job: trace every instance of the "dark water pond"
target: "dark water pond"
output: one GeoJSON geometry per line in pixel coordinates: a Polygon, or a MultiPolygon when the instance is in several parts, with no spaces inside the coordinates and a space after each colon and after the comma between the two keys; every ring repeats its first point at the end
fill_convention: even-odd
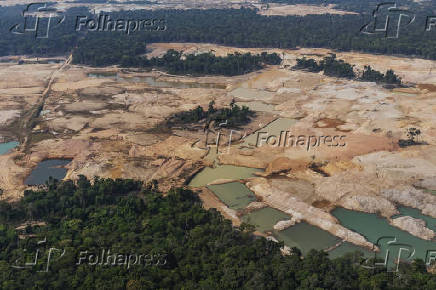
{"type": "Polygon", "coordinates": [[[48,181],[50,176],[56,179],[61,180],[66,176],[67,171],[68,170],[64,167],[72,161],[69,159],[50,159],[52,160],[47,160],[40,162],[37,166],[26,179],[25,182],[26,185],[38,185],[45,184],[46,181],[48,181]]]}

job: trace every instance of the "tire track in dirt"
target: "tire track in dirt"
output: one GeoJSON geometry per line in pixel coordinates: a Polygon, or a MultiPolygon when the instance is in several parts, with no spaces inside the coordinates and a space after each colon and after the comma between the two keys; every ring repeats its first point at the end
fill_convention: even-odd
{"type": "Polygon", "coordinates": [[[72,58],[72,54],[70,54],[68,58],[65,60],[64,64],[52,73],[45,89],[41,95],[40,99],[35,106],[32,107],[29,111],[25,113],[20,123],[18,131],[20,142],[24,151],[27,151],[29,143],[29,136],[32,130],[36,124],[36,120],[39,116],[40,113],[51,90],[51,88],[55,80],[57,73],[63,70],[71,64],[72,58]]]}

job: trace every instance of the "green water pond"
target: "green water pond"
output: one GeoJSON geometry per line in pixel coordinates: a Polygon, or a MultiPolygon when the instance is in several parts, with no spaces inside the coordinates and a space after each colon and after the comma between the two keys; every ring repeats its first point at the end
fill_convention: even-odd
{"type": "Polygon", "coordinates": [[[224,203],[230,208],[236,210],[245,208],[248,204],[256,200],[255,195],[243,184],[239,182],[233,182],[229,183],[215,185],[209,185],[208,188],[224,203]]]}

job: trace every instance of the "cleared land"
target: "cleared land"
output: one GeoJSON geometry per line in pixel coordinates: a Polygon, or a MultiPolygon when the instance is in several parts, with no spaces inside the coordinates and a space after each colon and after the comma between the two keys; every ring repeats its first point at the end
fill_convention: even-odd
{"type": "MultiPolygon", "coordinates": [[[[8,120],[2,124],[0,134],[8,140],[16,135],[16,126],[25,114],[38,103],[53,73],[57,71],[42,109],[43,114],[35,119],[36,125],[29,136],[28,149],[22,146],[10,154],[1,156],[0,188],[4,190],[2,197],[14,199],[21,197],[24,187],[23,180],[39,161],[49,158],[73,158],[66,178],[75,178],[80,174],[116,178],[157,179],[162,189],[182,185],[203,166],[212,164],[205,144],[206,136],[200,124],[163,129],[160,125],[173,113],[194,108],[198,105],[205,107],[214,99],[217,107],[227,106],[234,97],[237,102],[256,102],[259,111],[254,121],[238,130],[249,135],[278,118],[296,119],[293,126],[278,129],[291,131],[294,135],[317,136],[346,135],[346,146],[336,147],[321,146],[308,150],[304,147],[273,147],[269,146],[241,148],[241,144],[233,143],[228,154],[219,154],[218,159],[223,164],[261,168],[266,172],[244,181],[259,199],[258,208],[266,205],[277,208],[356,244],[370,246],[362,237],[344,232],[330,212],[336,206],[367,212],[377,212],[390,219],[397,211],[397,203],[421,209],[424,214],[436,217],[436,198],[430,193],[436,189],[436,98],[434,61],[354,53],[337,53],[337,57],[353,64],[359,69],[368,64],[381,72],[391,68],[411,87],[398,89],[388,89],[376,84],[331,78],[320,74],[290,70],[296,58],[304,55],[322,57],[332,51],[321,49],[291,50],[241,49],[203,44],[153,44],[149,55],[162,55],[169,47],[191,53],[212,51],[219,56],[236,51],[258,53],[262,51],[284,54],[285,60],[281,66],[271,66],[261,71],[238,77],[190,77],[172,76],[159,72],[140,72],[113,67],[101,69],[67,65],[60,71],[61,64],[26,64],[19,66],[12,64],[0,64],[0,86],[4,100],[0,104],[1,116],[8,120]],[[155,87],[144,81],[145,77],[154,77],[161,81],[216,84],[216,88],[189,88],[155,87]],[[405,129],[416,126],[423,132],[420,138],[429,144],[404,148],[398,147],[398,140],[406,138],[405,129]],[[104,74],[109,77],[90,77],[89,73],[104,74]],[[268,105],[264,112],[259,102],[268,105]],[[16,75],[25,76],[24,81],[16,75]]],[[[230,210],[209,192],[203,190],[203,199],[206,207],[217,207],[237,225],[239,221],[238,212],[230,210]]],[[[211,132],[207,141],[213,145],[217,132],[211,132]]],[[[227,153],[227,146],[220,145],[220,153],[227,153]]],[[[229,131],[223,131],[224,139],[229,136],[229,131]]],[[[426,230],[408,229],[416,233],[426,230]]],[[[417,228],[421,223],[413,223],[417,228]]]]}

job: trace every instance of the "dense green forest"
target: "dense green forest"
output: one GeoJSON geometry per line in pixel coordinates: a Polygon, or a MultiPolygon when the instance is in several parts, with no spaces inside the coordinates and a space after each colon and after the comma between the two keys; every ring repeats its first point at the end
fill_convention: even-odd
{"type": "Polygon", "coordinates": [[[368,81],[387,84],[397,85],[401,85],[401,79],[390,69],[384,74],[371,68],[371,66],[365,66],[361,76],[354,72],[353,66],[347,63],[342,60],[337,59],[335,53],[325,57],[319,63],[314,59],[308,59],[305,57],[301,58],[297,58],[297,64],[292,68],[296,69],[307,70],[311,72],[318,72],[323,71],[325,75],[335,77],[343,78],[354,79],[362,81],[368,81]]]}
{"type": "Polygon", "coordinates": [[[8,8],[0,7],[1,24],[0,55],[35,54],[44,55],[68,53],[77,46],[88,53],[93,53],[103,59],[129,57],[131,52],[136,49],[138,53],[146,53],[142,49],[145,43],[160,42],[205,42],[240,47],[292,48],[301,47],[323,47],[347,51],[353,50],[374,53],[409,55],[432,59],[436,59],[436,44],[435,31],[425,32],[428,7],[415,4],[411,7],[416,10],[416,21],[401,31],[399,39],[388,39],[380,35],[363,35],[359,30],[371,20],[372,6],[366,5],[365,12],[357,15],[336,15],[280,16],[263,16],[251,9],[230,9],[188,10],[125,11],[108,13],[112,19],[164,19],[167,27],[166,31],[138,32],[127,35],[121,32],[75,32],[76,15],[85,15],[96,17],[83,8],[68,9],[65,23],[51,28],[49,39],[37,39],[31,34],[18,35],[10,33],[7,29],[14,24],[22,22],[21,10],[23,6],[8,8]]]}
{"type": "MultiPolygon", "coordinates": [[[[150,59],[140,54],[145,50],[145,44],[140,45],[135,45],[126,47],[127,52],[121,48],[116,50],[114,53],[110,52],[106,54],[96,53],[86,46],[82,46],[75,50],[73,56],[73,62],[77,64],[86,64],[94,66],[104,66],[118,64],[124,67],[159,68],[165,70],[171,74],[212,75],[224,75],[231,76],[244,74],[261,69],[266,65],[275,65],[280,64],[281,59],[276,53],[270,54],[264,52],[259,55],[252,55],[251,53],[241,54],[237,53],[228,55],[225,57],[218,57],[209,52],[196,55],[192,54],[184,56],[182,53],[174,50],[169,50],[161,57],[154,57],[150,59]]],[[[120,46],[123,44],[118,42],[120,46]]]]}
{"type": "Polygon", "coordinates": [[[172,189],[163,197],[156,182],[144,183],[131,180],[115,180],[95,178],[92,183],[82,176],[77,182],[67,181],[59,183],[50,179],[45,190],[26,191],[23,199],[15,204],[0,202],[0,289],[227,289],[436,289],[436,276],[427,273],[422,260],[402,266],[399,273],[389,273],[381,269],[371,271],[359,266],[363,256],[356,253],[332,260],[322,251],[312,251],[302,258],[299,250],[294,248],[292,256],[282,256],[280,249],[281,245],[252,235],[252,227],[244,225],[236,229],[215,210],[204,211],[197,195],[188,189],[172,189]],[[95,262],[96,256],[103,260],[102,249],[130,259],[108,260],[101,264],[95,262]],[[29,226],[20,231],[15,229],[16,225],[29,220],[46,221],[46,226],[29,226]],[[24,265],[23,254],[31,262],[38,248],[40,255],[36,264],[22,269],[14,268],[10,265],[24,265]],[[138,253],[150,255],[140,265],[129,260],[138,253]],[[48,268],[47,263],[49,248],[54,248],[48,268]]]}

